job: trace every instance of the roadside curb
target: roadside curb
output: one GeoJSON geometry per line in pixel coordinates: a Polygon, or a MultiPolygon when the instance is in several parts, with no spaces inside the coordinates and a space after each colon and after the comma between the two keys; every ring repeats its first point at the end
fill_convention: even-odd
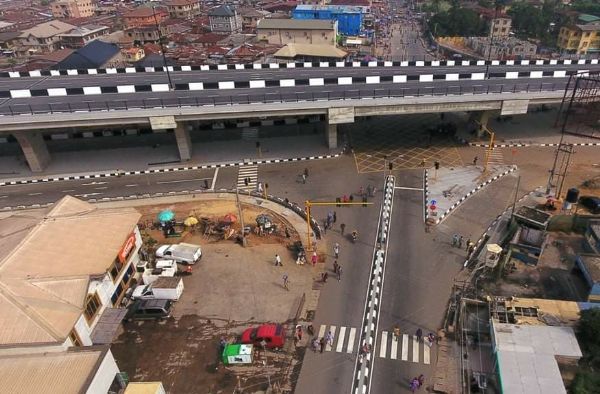
{"type": "Polygon", "coordinates": [[[123,176],[174,172],[205,169],[212,169],[250,165],[271,164],[293,162],[336,158],[341,156],[342,152],[334,154],[299,157],[283,159],[276,159],[254,160],[201,165],[192,166],[176,167],[161,168],[145,170],[131,171],[124,171],[112,170],[108,172],[78,174],[39,178],[5,181],[0,181],[0,186],[16,185],[51,182],[72,180],[89,179],[103,178],[123,176]]]}
{"type": "MultiPolygon", "coordinates": [[[[449,214],[457,208],[465,201],[470,197],[483,188],[488,185],[504,176],[509,174],[517,170],[517,166],[513,165],[511,168],[478,185],[473,189],[463,196],[449,208],[445,211],[438,217],[434,220],[432,224],[438,224],[442,222],[449,214]]],[[[427,211],[427,204],[425,206],[425,217],[426,223],[430,217],[429,213],[427,211]]],[[[426,197],[426,203],[430,200],[428,200],[428,192],[426,189],[425,193],[426,197]]]]}
{"type": "MultiPolygon", "coordinates": [[[[507,143],[505,144],[494,144],[495,149],[496,148],[519,147],[554,147],[559,146],[559,143],[507,143]]],[[[570,145],[577,146],[600,146],[600,142],[596,143],[574,143],[570,145]]],[[[474,143],[468,142],[469,146],[474,147],[478,147],[489,148],[489,144],[474,143]]]]}

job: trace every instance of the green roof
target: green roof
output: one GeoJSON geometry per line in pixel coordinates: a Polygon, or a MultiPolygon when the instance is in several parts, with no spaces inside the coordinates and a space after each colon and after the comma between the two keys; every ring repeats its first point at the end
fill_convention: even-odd
{"type": "Polygon", "coordinates": [[[600,17],[588,14],[580,14],[578,17],[578,18],[581,22],[588,23],[595,22],[600,20],[600,17]]]}

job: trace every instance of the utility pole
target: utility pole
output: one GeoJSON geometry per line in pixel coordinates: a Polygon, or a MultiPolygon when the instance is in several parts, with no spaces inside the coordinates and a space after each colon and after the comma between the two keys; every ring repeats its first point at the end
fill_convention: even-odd
{"type": "Polygon", "coordinates": [[[247,246],[247,240],[245,234],[245,228],[243,214],[242,207],[239,198],[239,188],[236,187],[236,204],[238,209],[238,213],[242,230],[241,228],[242,238],[242,246],[245,247],[247,246]]]}
{"type": "Polygon", "coordinates": [[[174,86],[173,86],[168,66],[163,42],[163,38],[158,21],[155,10],[156,6],[152,6],[153,16],[159,39],[159,43],[163,60],[163,66],[166,72],[168,80],[169,90],[174,90],[174,86]]]}

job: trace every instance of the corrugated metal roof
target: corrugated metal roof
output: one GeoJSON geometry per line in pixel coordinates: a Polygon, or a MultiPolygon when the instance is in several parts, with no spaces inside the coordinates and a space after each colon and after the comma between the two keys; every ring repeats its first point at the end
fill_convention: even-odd
{"type": "Polygon", "coordinates": [[[21,355],[0,357],[0,391],[13,394],[29,394],[34,393],[57,394],[65,394],[86,392],[90,377],[95,374],[98,363],[107,354],[105,349],[95,348],[89,351],[89,349],[56,353],[45,353],[21,355]]]}
{"type": "Polygon", "coordinates": [[[298,56],[305,56],[329,58],[343,58],[347,56],[346,52],[331,45],[300,44],[294,43],[289,43],[274,54],[275,57],[290,58],[294,58],[298,56]]]}
{"type": "Polygon", "coordinates": [[[102,209],[67,195],[62,199],[42,217],[18,215],[0,220],[0,345],[19,344],[62,343],[66,339],[83,310],[90,275],[103,275],[113,262],[127,237],[134,229],[141,215],[134,208],[102,209]]]}

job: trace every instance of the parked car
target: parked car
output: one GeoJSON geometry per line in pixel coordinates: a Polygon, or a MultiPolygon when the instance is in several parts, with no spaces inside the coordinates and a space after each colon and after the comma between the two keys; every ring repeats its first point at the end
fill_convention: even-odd
{"type": "Polygon", "coordinates": [[[152,284],[144,285],[139,285],[133,290],[132,297],[133,300],[142,299],[166,299],[175,301],[179,299],[183,292],[184,288],[183,279],[179,277],[172,277],[160,276],[150,283],[152,284]]]}
{"type": "Polygon", "coordinates": [[[149,300],[140,300],[136,301],[129,307],[124,319],[126,321],[138,320],[163,319],[170,317],[173,302],[171,300],[161,299],[153,299],[149,300]]]}
{"type": "Polygon", "coordinates": [[[169,245],[163,245],[159,247],[156,251],[156,257],[161,258],[172,259],[179,263],[190,264],[194,264],[201,258],[202,254],[200,245],[191,244],[187,243],[179,243],[181,244],[169,245]]]}
{"type": "Polygon", "coordinates": [[[280,324],[265,324],[260,326],[246,329],[242,334],[241,341],[244,344],[254,344],[255,346],[262,347],[263,339],[266,344],[265,346],[272,349],[274,348],[279,349],[283,348],[285,341],[285,332],[284,327],[280,324]]]}
{"type": "Polygon", "coordinates": [[[600,214],[600,197],[590,196],[581,196],[579,199],[579,204],[585,207],[593,214],[600,214]]]}

